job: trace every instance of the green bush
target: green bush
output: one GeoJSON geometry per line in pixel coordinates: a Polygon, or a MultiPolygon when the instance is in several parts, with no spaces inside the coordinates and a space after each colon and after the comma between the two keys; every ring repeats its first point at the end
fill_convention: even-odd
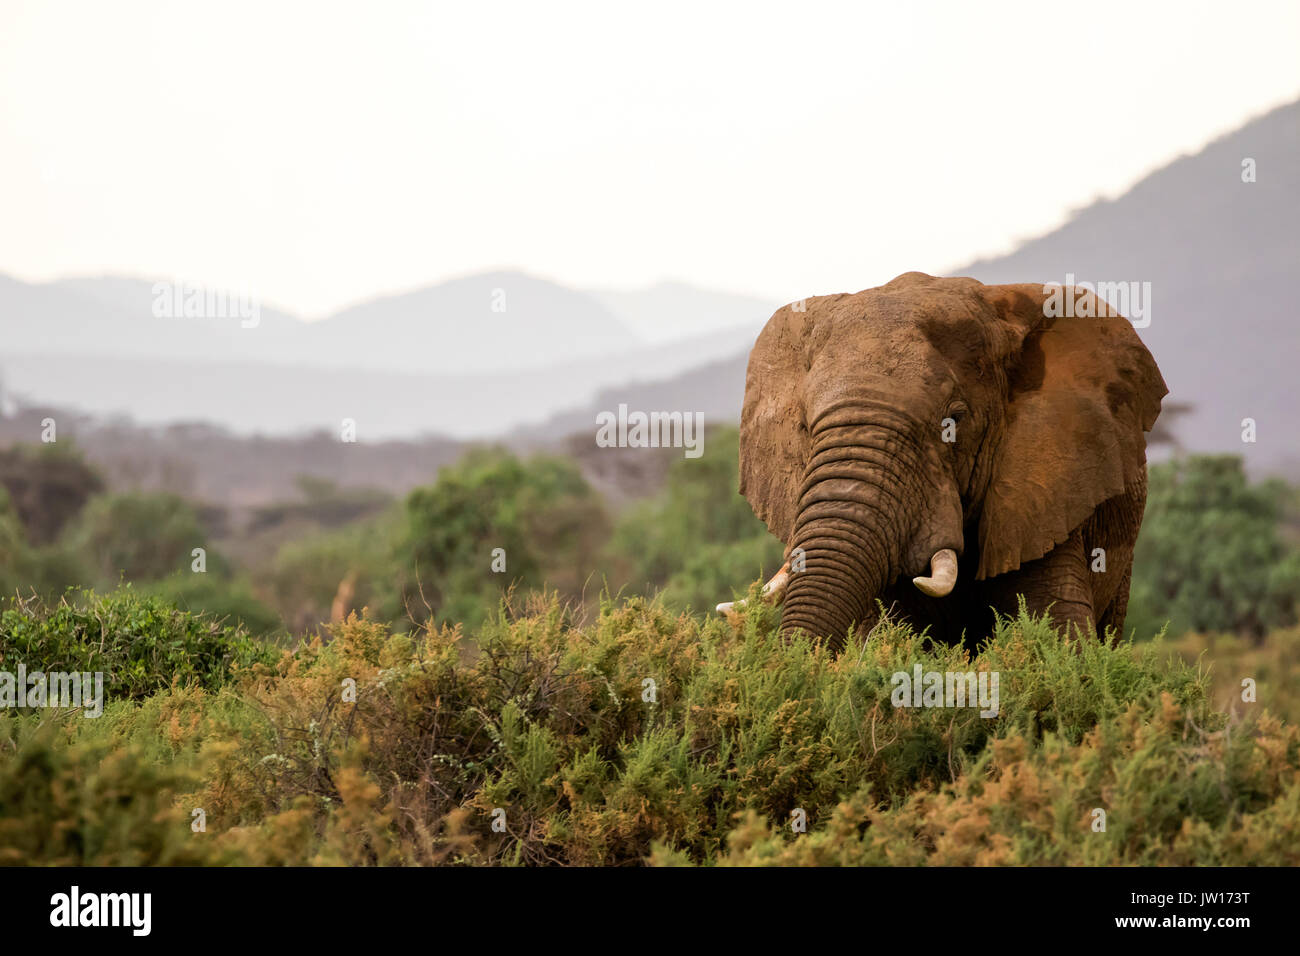
{"type": "Polygon", "coordinates": [[[1239,456],[1200,456],[1151,466],[1146,512],[1135,552],[1128,629],[1153,634],[1167,620],[1174,635],[1190,630],[1236,633],[1259,639],[1270,630],[1295,624],[1300,606],[1300,552],[1284,543],[1279,529],[1289,490],[1280,480],[1248,485],[1239,456]]]}
{"type": "Polygon", "coordinates": [[[671,608],[704,610],[744,589],[762,573],[769,576],[780,566],[784,548],[769,532],[738,491],[738,430],[722,428],[709,432],[706,454],[700,458],[676,460],[670,468],[665,490],[655,498],[633,507],[617,524],[605,553],[610,583],[625,583],[639,594],[662,589],[671,608]]]}
{"type": "Polygon", "coordinates": [[[37,546],[53,543],[68,522],[78,514],[89,499],[103,489],[103,482],[97,471],[87,464],[75,444],[64,442],[33,445],[19,444],[0,451],[0,491],[6,491],[28,541],[37,546]]]}
{"type": "Polygon", "coordinates": [[[524,461],[502,450],[481,449],[470,452],[458,464],[443,469],[434,485],[413,491],[406,501],[407,530],[398,552],[403,608],[416,620],[424,620],[430,609],[438,622],[481,623],[510,586],[528,589],[550,586],[572,600],[580,597],[594,567],[597,553],[609,530],[602,502],[570,460],[543,456],[524,461]],[[504,550],[505,570],[497,574],[492,567],[495,548],[504,550]]]}
{"type": "Polygon", "coordinates": [[[208,546],[208,536],[192,506],[176,495],[160,493],[122,493],[97,496],[91,500],[78,519],[69,528],[64,539],[67,547],[83,557],[92,574],[92,581],[67,582],[111,587],[124,578],[131,582],[154,581],[191,568],[193,548],[204,547],[208,552],[206,557],[207,573],[228,576],[229,568],[208,546]]]}
{"type": "Polygon", "coordinates": [[[744,595],[753,580],[767,580],[781,565],[783,548],[778,540],[765,532],[761,535],[726,544],[700,546],[684,557],[682,568],[669,577],[662,590],[663,600],[670,608],[699,611],[712,611],[716,603],[744,595]]]}
{"type": "Polygon", "coordinates": [[[0,808],[0,865],[40,863],[55,866],[83,866],[193,865],[225,862],[191,832],[189,812],[177,803],[177,795],[194,783],[190,774],[148,759],[136,749],[115,747],[108,741],[67,741],[52,727],[0,715],[0,808]]]}
{"type": "Polygon", "coordinates": [[[88,591],[72,592],[53,602],[36,597],[10,599],[0,606],[0,666],[11,672],[20,661],[30,671],[104,672],[106,698],[140,700],[176,682],[214,689],[226,682],[238,668],[273,660],[276,652],[235,627],[181,611],[158,598],[144,596],[127,587],[105,596],[88,591]]]}
{"type": "Polygon", "coordinates": [[[17,595],[46,594],[55,593],[85,577],[84,567],[75,554],[56,545],[46,546],[32,545],[26,540],[21,522],[4,487],[0,487],[0,600],[17,595]]]}
{"type": "Polygon", "coordinates": [[[22,527],[6,490],[0,486],[0,594],[11,595],[32,585],[33,572],[28,544],[24,538],[22,527]]]}
{"type": "Polygon", "coordinates": [[[348,526],[321,532],[286,544],[276,554],[266,579],[281,618],[292,633],[314,632],[321,624],[330,621],[334,603],[342,589],[345,598],[351,592],[343,612],[369,608],[374,615],[388,621],[397,621],[404,617],[398,581],[399,570],[394,543],[403,537],[405,516],[400,510],[348,526]]]}
{"type": "MultiPolygon", "coordinates": [[[[776,611],[759,604],[733,623],[670,613],[659,601],[604,602],[598,621],[578,627],[558,602],[539,599],[513,620],[491,619],[467,637],[457,627],[395,635],[382,623],[352,618],[294,652],[204,689],[181,678],[144,699],[118,701],[98,720],[64,719],[58,734],[38,736],[38,714],[0,721],[0,799],[15,794],[6,827],[41,834],[91,827],[85,838],[18,839],[9,862],[174,862],[189,854],[211,862],[318,864],[988,864],[1297,864],[1300,858],[1300,733],[1261,710],[1227,714],[1210,705],[1208,675],[1158,643],[1065,642],[1046,622],[1023,615],[1004,621],[976,658],[887,622],[851,639],[839,657],[804,642],[782,643],[776,611]],[[986,719],[975,708],[893,707],[893,674],[925,670],[999,673],[998,714],[986,719]],[[121,793],[122,807],[82,821],[76,794],[121,793]],[[188,812],[204,807],[209,831],[198,844],[188,830],[188,812]],[[793,833],[789,822],[797,809],[807,814],[808,833],[793,833]],[[106,840],[115,813],[131,827],[106,840]],[[1106,811],[1106,830],[1093,829],[1097,808],[1106,811]],[[497,810],[504,812],[505,832],[491,828],[497,810]],[[96,759],[112,760],[89,782],[96,759]],[[58,790],[58,799],[21,799],[58,790]]],[[[53,629],[75,633],[77,618],[46,616],[53,629]]]]}
{"type": "Polygon", "coordinates": [[[282,632],[284,628],[279,615],[256,595],[251,585],[243,578],[227,579],[217,574],[184,572],[156,581],[144,583],[137,588],[140,594],[147,596],[155,596],[183,611],[236,625],[254,637],[268,637],[282,632]]]}

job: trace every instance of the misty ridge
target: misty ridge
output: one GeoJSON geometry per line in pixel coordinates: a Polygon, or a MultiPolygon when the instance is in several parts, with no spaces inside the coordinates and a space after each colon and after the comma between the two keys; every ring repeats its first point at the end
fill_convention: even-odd
{"type": "MultiPolygon", "coordinates": [[[[701,414],[709,425],[735,423],[739,416],[748,350],[777,303],[666,282],[642,291],[576,290],[519,272],[498,270],[363,302],[311,323],[261,303],[255,328],[234,316],[156,317],[154,284],[177,279],[77,278],[35,285],[0,276],[0,411],[39,406],[155,426],[201,421],[238,435],[289,436],[336,432],[343,418],[355,419],[359,443],[498,439],[516,446],[553,447],[572,434],[594,434],[598,416],[619,407],[701,414]]],[[[1300,474],[1300,423],[1291,411],[1292,366],[1300,341],[1290,285],[1300,253],[1294,196],[1300,191],[1300,102],[1272,111],[1144,178],[1116,200],[1095,202],[1052,231],[1005,255],[948,269],[917,263],[935,274],[969,275],[988,283],[1139,282],[1149,291],[1138,332],[1155,355],[1171,390],[1162,426],[1168,439],[1186,451],[1243,453],[1251,473],[1300,474]],[[1242,444],[1242,420],[1257,422],[1259,443],[1242,444]],[[1253,182],[1238,174],[1245,156],[1259,169],[1253,182]]],[[[887,281],[864,264],[862,287],[887,281]]],[[[854,290],[809,289],[807,295],[854,290]]]]}
{"type": "Polygon", "coordinates": [[[252,319],[240,314],[244,291],[229,294],[227,315],[157,315],[155,285],[164,286],[163,303],[172,311],[196,299],[200,308],[217,297],[182,280],[72,279],[35,286],[0,276],[0,370],[8,393],[24,401],[129,417],[145,424],[204,420],[239,432],[284,435],[336,427],[341,417],[355,418],[361,442],[436,433],[461,438],[484,437],[589,400],[596,388],[639,378],[661,378],[747,350],[762,322],[779,303],[715,294],[668,282],[640,292],[581,292],[518,272],[490,272],[356,305],[324,319],[309,323],[261,303],[252,319]]]}

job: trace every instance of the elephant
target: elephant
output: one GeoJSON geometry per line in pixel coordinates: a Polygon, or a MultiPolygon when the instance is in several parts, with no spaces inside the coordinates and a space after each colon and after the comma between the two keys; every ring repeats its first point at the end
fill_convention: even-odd
{"type": "Polygon", "coordinates": [[[1053,289],[1039,284],[986,285],[972,278],[938,277],[910,271],[875,289],[806,299],[775,311],[749,354],[740,428],[740,492],[785,548],[786,563],[764,589],[768,600],[783,600],[781,635],[802,632],[841,651],[849,629],[873,626],[882,606],[943,642],[974,648],[993,628],[995,614],[1016,614],[1020,603],[1071,633],[1122,634],[1128,601],[1133,552],[1146,501],[1146,440],[1168,391],[1156,363],[1129,321],[1086,288],[1074,289],[1068,318],[1053,306],[1053,289]]]}

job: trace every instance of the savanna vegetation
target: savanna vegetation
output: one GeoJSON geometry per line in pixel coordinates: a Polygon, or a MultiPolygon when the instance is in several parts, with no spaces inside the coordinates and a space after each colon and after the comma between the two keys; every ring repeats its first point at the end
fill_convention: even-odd
{"type": "Polygon", "coordinates": [[[105,713],[90,720],[74,709],[0,707],[0,863],[506,864],[1239,864],[1300,862],[1300,577],[1293,490],[1279,483],[1250,484],[1234,458],[1185,458],[1151,468],[1151,496],[1136,563],[1128,633],[1112,644],[1066,642],[1041,620],[1009,618],[972,659],[887,619],[834,658],[818,647],[777,640],[778,611],[758,604],[732,622],[706,610],[777,567],[782,551],[737,494],[735,431],[713,433],[704,459],[676,461],[657,495],[611,509],[570,459],[484,449],[467,456],[403,499],[303,480],[300,499],[235,520],[211,507],[175,496],[108,488],[72,448],[0,452],[0,667],[106,673],[105,713]],[[922,670],[999,673],[999,710],[892,707],[892,674],[922,670]]]}
{"type": "MultiPolygon", "coordinates": [[[[68,587],[111,589],[124,582],[188,609],[241,624],[254,635],[299,637],[362,609],[400,632],[432,621],[476,626],[486,620],[506,593],[522,596],[546,588],[592,613],[600,593],[662,597],[667,608],[704,612],[779,566],[782,550],[738,493],[736,431],[711,432],[705,457],[674,460],[658,493],[614,511],[595,491],[573,459],[543,455],[524,460],[502,449],[477,449],[398,501],[379,491],[343,489],[317,479],[299,479],[300,500],[257,509],[239,524],[221,509],[160,492],[110,491],[73,448],[19,446],[0,453],[0,586],[5,594],[55,596],[68,587]],[[202,570],[196,570],[195,548],[203,548],[202,570]]],[[[1255,641],[1300,621],[1300,500],[1295,489],[1277,480],[1250,484],[1235,456],[1193,456],[1151,466],[1147,512],[1135,559],[1128,631],[1143,640],[1161,631],[1233,634],[1255,641]]]]}
{"type": "Polygon", "coordinates": [[[98,720],[60,711],[11,711],[0,719],[0,863],[493,864],[1272,864],[1300,862],[1300,732],[1270,711],[1274,680],[1260,680],[1260,703],[1216,708],[1210,676],[1160,643],[1067,644],[1042,621],[1009,619],[974,660],[888,622],[854,639],[838,658],[800,641],[788,647],[775,636],[776,612],[759,606],[738,623],[671,612],[659,601],[608,599],[590,624],[578,624],[553,597],[495,616],[473,630],[428,624],[404,635],[355,616],[272,660],[234,638],[227,654],[204,654],[213,632],[186,613],[171,613],[126,591],[107,597],[83,595],[87,611],[30,603],[10,610],[5,626],[23,633],[22,654],[94,664],[96,654],[147,665],[116,692],[98,720]],[[891,706],[892,673],[922,669],[999,672],[998,713],[891,706]],[[195,645],[198,661],[173,677],[175,641],[195,645]],[[104,652],[88,646],[94,620],[108,621],[104,652]],[[791,832],[800,813],[808,832],[791,832]]]}

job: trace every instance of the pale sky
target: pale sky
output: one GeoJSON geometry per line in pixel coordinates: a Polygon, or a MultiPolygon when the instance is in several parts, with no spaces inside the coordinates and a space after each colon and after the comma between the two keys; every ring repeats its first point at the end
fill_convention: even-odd
{"type": "Polygon", "coordinates": [[[265,300],[313,318],[364,298],[492,268],[517,268],[576,287],[640,287],[666,278],[781,301],[873,286],[911,269],[940,272],[1043,232],[1098,196],[1116,196],[1144,174],[1300,94],[1300,3],[1083,2],[822,3],[486,3],[115,0],[111,2],[0,2],[0,272],[29,280],[102,273],[185,278],[257,291],[265,300]]]}

